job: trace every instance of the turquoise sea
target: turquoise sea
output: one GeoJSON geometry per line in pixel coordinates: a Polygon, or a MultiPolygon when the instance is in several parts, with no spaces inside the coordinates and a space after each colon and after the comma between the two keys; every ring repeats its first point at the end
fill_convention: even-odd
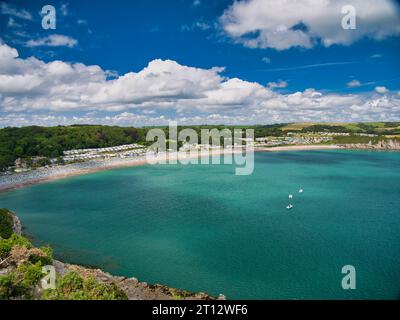
{"type": "Polygon", "coordinates": [[[294,151],[277,153],[256,153],[255,158],[255,172],[249,176],[235,176],[233,165],[176,165],[142,166],[118,169],[54,181],[0,194],[0,207],[10,208],[20,216],[26,233],[32,237],[35,244],[52,244],[57,258],[67,261],[100,267],[114,274],[137,277],[139,280],[217,295],[223,293],[230,299],[400,299],[400,153],[356,151],[294,151]],[[356,290],[342,290],[343,265],[353,265],[356,270],[356,290]],[[293,194],[293,210],[287,210],[288,194],[293,194]]]}

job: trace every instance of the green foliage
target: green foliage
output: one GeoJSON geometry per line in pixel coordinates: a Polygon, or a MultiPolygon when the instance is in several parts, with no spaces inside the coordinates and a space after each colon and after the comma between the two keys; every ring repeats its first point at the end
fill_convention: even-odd
{"type": "Polygon", "coordinates": [[[37,264],[27,264],[19,266],[16,271],[17,277],[20,281],[20,285],[27,288],[31,288],[37,284],[40,280],[44,276],[42,272],[42,267],[43,265],[39,262],[35,263],[37,264]]]}
{"type": "Polygon", "coordinates": [[[312,125],[307,127],[306,127],[301,130],[303,132],[325,132],[342,133],[346,133],[351,132],[349,129],[343,126],[322,125],[312,125]]]}
{"type": "Polygon", "coordinates": [[[32,297],[32,289],[38,284],[40,280],[43,276],[42,271],[42,267],[40,263],[35,264],[27,264],[19,266],[15,271],[9,274],[0,277],[0,300],[6,300],[14,298],[21,298],[28,299],[32,297]]]}
{"type": "Polygon", "coordinates": [[[13,297],[14,293],[14,289],[13,285],[14,281],[14,274],[8,274],[10,275],[6,275],[0,276],[0,300],[7,300],[12,297],[13,297]]]}
{"type": "Polygon", "coordinates": [[[32,243],[31,245],[30,241],[25,238],[14,233],[7,239],[0,239],[0,258],[3,258],[8,255],[13,247],[18,245],[19,246],[23,246],[27,248],[32,248],[32,243]]]}
{"type": "Polygon", "coordinates": [[[10,212],[6,209],[0,209],[0,238],[7,239],[12,235],[13,231],[13,220],[10,212]]]}
{"type": "Polygon", "coordinates": [[[373,137],[359,136],[351,135],[349,136],[337,136],[333,138],[333,142],[336,144],[353,144],[357,143],[366,144],[370,142],[371,140],[372,144],[376,144],[382,138],[377,137],[373,137]]]}
{"type": "Polygon", "coordinates": [[[172,299],[175,300],[181,300],[183,297],[181,295],[174,293],[172,293],[172,299]]]}
{"type": "Polygon", "coordinates": [[[400,127],[400,122],[386,122],[388,123],[384,123],[384,127],[387,128],[395,128],[400,127]]]}
{"type": "MultiPolygon", "coordinates": [[[[37,166],[47,165],[50,158],[56,158],[58,163],[63,163],[61,158],[63,151],[73,149],[106,147],[132,143],[138,143],[148,146],[153,143],[145,140],[148,130],[155,128],[163,130],[166,134],[167,139],[175,140],[177,137],[169,137],[168,127],[164,126],[156,127],[134,128],[94,125],[74,125],[72,126],[42,127],[34,126],[18,128],[7,127],[0,130],[0,171],[12,166],[17,158],[21,158],[28,162],[32,162],[32,157],[40,156],[47,158],[38,161],[37,166]]],[[[290,131],[311,132],[361,133],[380,134],[400,134],[400,127],[399,122],[392,122],[388,123],[378,122],[374,123],[322,124],[281,124],[246,126],[206,125],[179,126],[178,130],[189,128],[194,130],[198,135],[200,143],[201,129],[216,129],[220,130],[227,129],[254,129],[255,138],[269,136],[285,136],[290,127],[290,131]]]]}
{"type": "Polygon", "coordinates": [[[83,278],[75,272],[70,272],[57,280],[56,289],[53,290],[49,289],[44,292],[42,298],[46,300],[126,300],[127,298],[124,292],[119,289],[115,284],[107,284],[99,282],[94,277],[83,278]]]}
{"type": "Polygon", "coordinates": [[[51,247],[50,246],[40,247],[41,252],[45,255],[43,256],[35,255],[31,255],[30,258],[30,262],[35,263],[39,262],[43,266],[47,265],[51,265],[53,261],[53,251],[51,247]]]}
{"type": "MultiPolygon", "coordinates": [[[[145,129],[130,128],[103,126],[76,125],[74,126],[40,127],[34,126],[18,128],[9,128],[0,129],[0,170],[5,170],[8,166],[12,166],[17,158],[29,159],[30,157],[41,156],[48,158],[56,158],[61,156],[65,150],[84,148],[89,148],[106,147],[145,141],[145,129]]],[[[38,165],[43,165],[48,164],[48,159],[42,159],[38,165]]]]}

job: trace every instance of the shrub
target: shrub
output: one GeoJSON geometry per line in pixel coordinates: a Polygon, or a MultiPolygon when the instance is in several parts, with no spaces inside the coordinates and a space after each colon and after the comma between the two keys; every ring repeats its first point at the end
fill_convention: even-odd
{"type": "Polygon", "coordinates": [[[20,283],[23,287],[30,288],[34,287],[35,285],[39,283],[40,279],[43,278],[44,274],[42,272],[42,266],[40,262],[35,263],[37,264],[28,264],[19,266],[15,272],[16,273],[16,277],[20,282],[20,283]]]}
{"type": "Polygon", "coordinates": [[[0,259],[4,258],[8,255],[12,248],[10,242],[5,239],[0,239],[0,259]]]}
{"type": "Polygon", "coordinates": [[[2,258],[6,257],[14,246],[22,246],[28,248],[32,248],[32,244],[25,238],[14,233],[7,239],[0,239],[0,258],[2,258]]]}
{"type": "Polygon", "coordinates": [[[13,220],[10,212],[6,209],[0,209],[0,237],[4,239],[8,239],[13,233],[13,220]]]}
{"type": "Polygon", "coordinates": [[[29,259],[30,262],[34,264],[38,262],[43,266],[52,264],[53,260],[53,252],[51,247],[49,246],[45,246],[47,247],[42,247],[39,249],[35,249],[34,248],[35,252],[31,252],[29,259]]]}
{"type": "Polygon", "coordinates": [[[38,263],[33,265],[29,264],[19,266],[15,271],[9,274],[0,277],[0,300],[7,300],[13,298],[23,298],[27,299],[32,297],[32,290],[38,283],[43,276],[40,263],[38,263]]]}
{"type": "Polygon", "coordinates": [[[12,296],[13,286],[13,274],[9,275],[6,275],[0,276],[0,300],[7,300],[12,296]]]}
{"type": "Polygon", "coordinates": [[[107,284],[99,282],[94,277],[83,278],[75,272],[71,272],[57,280],[56,290],[46,290],[41,298],[48,300],[126,300],[127,298],[124,292],[118,288],[115,284],[107,284]]]}

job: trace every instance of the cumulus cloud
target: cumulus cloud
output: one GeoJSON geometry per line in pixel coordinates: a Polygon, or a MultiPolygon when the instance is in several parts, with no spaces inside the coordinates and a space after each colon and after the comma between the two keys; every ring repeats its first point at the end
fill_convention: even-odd
{"type": "Polygon", "coordinates": [[[286,88],[288,85],[289,84],[285,81],[281,80],[277,82],[269,82],[268,85],[269,88],[286,88]]]}
{"type": "Polygon", "coordinates": [[[384,94],[389,92],[389,90],[384,86],[377,86],[376,88],[375,86],[375,90],[377,93],[384,94]]]}
{"type": "Polygon", "coordinates": [[[216,67],[205,69],[181,65],[177,61],[156,59],[141,70],[120,75],[114,73],[110,79],[110,72],[98,66],[58,61],[45,62],[36,58],[19,58],[17,50],[5,44],[0,44],[0,126],[36,124],[47,125],[79,123],[100,123],[120,125],[141,125],[164,124],[169,120],[175,120],[182,124],[207,123],[213,124],[266,123],[302,121],[356,121],[395,120],[400,118],[400,95],[387,91],[384,95],[377,92],[354,94],[325,93],[311,88],[303,91],[284,94],[272,89],[286,86],[283,80],[266,86],[236,78],[228,78],[223,76],[224,67],[216,67]]]}
{"type": "Polygon", "coordinates": [[[271,59],[268,57],[264,57],[263,56],[262,61],[267,64],[271,63],[271,59]]]}
{"type": "Polygon", "coordinates": [[[361,82],[355,79],[347,83],[347,87],[352,88],[356,87],[360,87],[361,86],[361,82]]]}
{"type": "Polygon", "coordinates": [[[392,0],[383,0],[379,1],[371,0],[299,0],[295,1],[267,0],[234,1],[234,3],[220,16],[220,22],[225,33],[236,41],[250,48],[273,48],[279,50],[284,50],[294,47],[312,48],[318,41],[327,47],[335,44],[348,45],[364,37],[380,40],[389,36],[400,34],[400,19],[396,5],[392,0]],[[352,5],[356,8],[357,26],[356,30],[346,30],[341,27],[342,16],[341,10],[344,5],[352,5]]]}
{"type": "Polygon", "coordinates": [[[47,46],[54,47],[65,46],[71,48],[77,45],[78,41],[75,39],[68,36],[56,34],[54,34],[43,38],[35,39],[31,39],[26,42],[26,46],[30,47],[47,46]]]}

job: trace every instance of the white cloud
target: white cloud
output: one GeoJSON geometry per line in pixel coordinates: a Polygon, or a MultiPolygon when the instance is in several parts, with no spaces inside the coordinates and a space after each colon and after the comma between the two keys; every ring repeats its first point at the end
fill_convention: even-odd
{"type": "Polygon", "coordinates": [[[375,90],[377,93],[384,94],[389,92],[389,90],[384,86],[377,86],[376,88],[375,86],[375,90]]]}
{"type": "Polygon", "coordinates": [[[60,10],[63,16],[67,16],[69,13],[68,6],[69,5],[65,3],[60,6],[60,10]]]}
{"type": "Polygon", "coordinates": [[[243,0],[234,2],[223,14],[220,18],[220,22],[226,34],[238,42],[250,48],[273,48],[279,50],[284,50],[294,47],[310,48],[320,41],[327,47],[335,44],[348,45],[364,37],[380,40],[389,36],[400,34],[400,20],[395,3],[390,0],[383,0],[379,1],[371,0],[302,0],[292,1],[270,0],[243,0]],[[345,5],[353,5],[356,9],[358,25],[356,30],[344,30],[341,26],[342,15],[341,8],[345,5]]]}
{"type": "Polygon", "coordinates": [[[10,17],[8,20],[7,25],[8,27],[13,28],[17,28],[22,26],[22,25],[16,22],[14,18],[10,17]]]}
{"type": "Polygon", "coordinates": [[[289,84],[285,81],[280,80],[279,82],[270,82],[268,83],[268,87],[272,89],[275,88],[286,88],[288,85],[289,84]]]}
{"type": "Polygon", "coordinates": [[[347,83],[347,87],[353,88],[355,87],[359,87],[361,86],[361,82],[355,79],[347,83]]]}
{"type": "Polygon", "coordinates": [[[262,61],[267,64],[271,63],[271,59],[268,57],[264,57],[263,56],[262,61]]]}
{"type": "Polygon", "coordinates": [[[0,5],[1,14],[14,16],[15,17],[26,20],[32,20],[32,17],[31,13],[26,10],[23,9],[19,10],[15,8],[4,2],[1,2],[0,5]]]}
{"type": "Polygon", "coordinates": [[[128,125],[164,124],[169,120],[176,120],[181,124],[206,123],[214,124],[221,123],[263,123],[304,121],[359,121],[392,120],[400,119],[400,95],[386,91],[385,95],[373,92],[360,94],[323,93],[311,88],[303,91],[285,94],[272,89],[286,86],[284,81],[272,82],[268,86],[235,78],[227,78],[222,75],[224,68],[218,67],[203,69],[183,65],[171,60],[154,60],[141,70],[120,75],[105,70],[98,66],[58,61],[45,62],[35,58],[19,58],[17,50],[5,44],[0,44],[0,126],[38,124],[46,125],[80,123],[98,123],[128,125]]]}
{"type": "Polygon", "coordinates": [[[199,29],[205,31],[210,29],[214,26],[206,22],[201,21],[197,21],[191,25],[182,25],[180,28],[180,30],[184,32],[189,31],[196,30],[194,29],[199,29]]]}
{"type": "Polygon", "coordinates": [[[196,7],[200,6],[201,5],[201,1],[199,0],[194,0],[193,2],[193,6],[196,7]]]}
{"type": "Polygon", "coordinates": [[[86,21],[88,20],[82,19],[78,19],[77,22],[77,24],[81,25],[89,23],[86,21]]]}
{"type": "Polygon", "coordinates": [[[75,39],[68,36],[56,34],[54,34],[43,38],[35,39],[37,40],[33,39],[27,41],[26,44],[28,47],[47,46],[53,47],[62,46],[66,46],[71,48],[77,45],[78,41],[75,39]]]}
{"type": "Polygon", "coordinates": [[[211,28],[211,25],[207,23],[199,21],[195,23],[195,26],[200,29],[203,30],[207,30],[211,28]]]}
{"type": "Polygon", "coordinates": [[[377,59],[381,58],[384,56],[381,54],[374,54],[370,56],[372,57],[370,58],[377,59]]]}

